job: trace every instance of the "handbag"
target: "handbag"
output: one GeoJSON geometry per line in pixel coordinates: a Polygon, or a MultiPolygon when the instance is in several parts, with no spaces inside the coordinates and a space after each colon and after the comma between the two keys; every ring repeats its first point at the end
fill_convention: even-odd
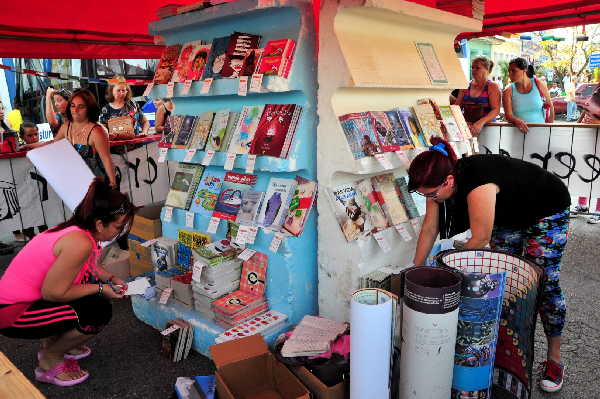
{"type": "Polygon", "coordinates": [[[108,120],[108,127],[109,133],[112,137],[122,139],[132,138],[135,136],[134,129],[134,125],[132,117],[125,115],[126,116],[114,117],[108,120]]]}
{"type": "Polygon", "coordinates": [[[9,153],[16,152],[17,146],[16,139],[16,135],[14,131],[9,130],[5,130],[0,133],[0,153],[9,153]]]}

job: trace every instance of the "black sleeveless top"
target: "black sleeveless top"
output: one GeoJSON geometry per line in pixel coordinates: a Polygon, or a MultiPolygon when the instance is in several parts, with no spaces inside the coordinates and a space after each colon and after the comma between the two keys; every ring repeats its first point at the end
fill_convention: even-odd
{"type": "Polygon", "coordinates": [[[455,195],[440,206],[440,233],[444,239],[465,231],[470,227],[468,214],[467,195],[475,188],[490,183],[496,184],[500,189],[496,197],[494,225],[503,227],[516,228],[526,228],[536,223],[541,219],[566,210],[570,205],[571,201],[568,189],[559,177],[532,163],[500,155],[487,154],[468,157],[458,160],[454,171],[457,187],[455,195]]]}

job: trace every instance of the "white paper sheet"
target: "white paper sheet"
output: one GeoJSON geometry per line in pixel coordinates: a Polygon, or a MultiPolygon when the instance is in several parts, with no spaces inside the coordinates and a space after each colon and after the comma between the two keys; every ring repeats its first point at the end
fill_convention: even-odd
{"type": "Polygon", "coordinates": [[[125,291],[125,295],[135,295],[139,294],[140,295],[144,294],[147,288],[151,286],[147,278],[143,277],[145,278],[140,278],[128,283],[128,288],[126,292],[125,291]]]}

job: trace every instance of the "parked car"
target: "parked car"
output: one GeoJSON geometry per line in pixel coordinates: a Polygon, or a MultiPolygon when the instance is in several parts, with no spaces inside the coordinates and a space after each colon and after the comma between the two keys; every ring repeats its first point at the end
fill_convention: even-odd
{"type": "MultiPolygon", "coordinates": [[[[576,102],[578,110],[580,113],[584,105],[590,98],[595,89],[600,85],[600,83],[583,83],[578,86],[575,93],[576,95],[576,102]]],[[[555,114],[566,114],[567,110],[565,98],[564,96],[552,98],[552,103],[554,106],[555,114]]]]}

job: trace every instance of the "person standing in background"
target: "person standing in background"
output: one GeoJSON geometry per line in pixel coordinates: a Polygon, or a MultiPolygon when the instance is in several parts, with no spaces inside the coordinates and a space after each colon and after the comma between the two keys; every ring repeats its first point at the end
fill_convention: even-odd
{"type": "Polygon", "coordinates": [[[45,105],[46,111],[46,118],[53,133],[56,134],[66,119],[66,110],[68,102],[72,94],[69,90],[63,89],[56,89],[49,87],[46,92],[46,101],[45,105]],[[54,101],[54,107],[52,106],[54,101]]]}
{"type": "Polygon", "coordinates": [[[155,127],[155,132],[162,134],[167,120],[169,116],[170,116],[174,109],[174,104],[170,98],[164,98],[158,101],[162,102],[158,105],[155,104],[157,108],[156,112],[155,127]]]}
{"type": "MultiPolygon", "coordinates": [[[[123,76],[117,75],[109,85],[106,94],[107,105],[102,108],[100,116],[100,123],[108,129],[108,121],[112,118],[127,116],[132,117],[133,129],[135,135],[146,135],[150,126],[143,113],[132,100],[133,94],[131,89],[123,76]]],[[[118,139],[115,135],[108,130],[110,139],[118,139]]]]}
{"type": "Polygon", "coordinates": [[[577,107],[575,93],[575,85],[572,81],[571,74],[566,74],[564,81],[564,87],[566,95],[565,100],[567,104],[567,110],[566,121],[574,121],[577,119],[576,116],[577,107]]]}

